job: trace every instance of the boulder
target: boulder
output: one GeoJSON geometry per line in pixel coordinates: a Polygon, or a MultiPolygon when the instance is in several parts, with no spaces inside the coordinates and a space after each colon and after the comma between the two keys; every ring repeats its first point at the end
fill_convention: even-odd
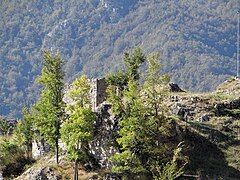
{"type": "Polygon", "coordinates": [[[61,180],[62,178],[62,176],[58,174],[54,168],[50,167],[33,167],[29,169],[20,176],[15,180],[24,180],[29,179],[29,180],[33,179],[40,180],[61,180]]]}
{"type": "Polygon", "coordinates": [[[209,115],[207,114],[202,115],[199,119],[199,121],[203,123],[204,122],[208,122],[209,120],[209,115]]]}
{"type": "Polygon", "coordinates": [[[172,109],[173,114],[177,115],[182,119],[186,121],[191,117],[194,112],[194,109],[196,108],[189,106],[183,105],[179,103],[176,103],[173,107],[173,111],[172,109]]]}
{"type": "Polygon", "coordinates": [[[230,117],[228,119],[227,117],[224,121],[224,124],[232,124],[234,120],[234,118],[230,117]]]}
{"type": "Polygon", "coordinates": [[[178,84],[173,83],[169,83],[170,91],[171,92],[187,92],[183,90],[178,86],[178,84]]]}

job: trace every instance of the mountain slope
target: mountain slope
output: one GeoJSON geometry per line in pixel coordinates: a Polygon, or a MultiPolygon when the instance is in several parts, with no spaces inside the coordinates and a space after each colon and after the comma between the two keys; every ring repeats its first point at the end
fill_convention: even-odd
{"type": "Polygon", "coordinates": [[[193,1],[153,0],[81,0],[60,1],[56,0],[30,1],[25,0],[19,1],[12,1],[2,0],[0,8],[0,94],[0,114],[10,117],[17,117],[23,104],[30,104],[35,101],[39,87],[33,83],[41,70],[41,60],[44,49],[59,49],[65,61],[66,83],[75,78],[78,74],[85,73],[92,77],[103,76],[112,71],[123,68],[122,62],[123,52],[139,46],[147,53],[152,52],[159,52],[163,72],[172,74],[172,81],[176,82],[189,91],[210,91],[230,76],[235,75],[236,53],[237,9],[240,5],[238,0],[227,1],[223,0],[204,1],[200,0],[193,1]]]}

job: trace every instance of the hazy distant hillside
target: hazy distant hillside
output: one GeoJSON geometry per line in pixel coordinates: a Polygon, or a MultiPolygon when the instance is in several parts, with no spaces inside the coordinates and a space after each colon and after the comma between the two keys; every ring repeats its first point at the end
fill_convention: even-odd
{"type": "Polygon", "coordinates": [[[0,5],[0,100],[0,114],[15,118],[19,113],[23,105],[33,103],[36,97],[38,87],[33,83],[41,69],[41,56],[44,49],[49,48],[53,50],[59,49],[65,61],[66,81],[69,81],[81,73],[85,73],[93,77],[101,76],[122,66],[122,53],[138,46],[146,52],[159,52],[161,59],[164,73],[170,73],[174,82],[178,83],[188,91],[211,91],[221,82],[230,76],[235,75],[237,22],[237,10],[240,6],[240,2],[236,0],[213,0],[209,1],[199,0],[192,1],[184,0],[179,1],[171,0],[73,0],[66,1],[50,0],[35,1],[31,0],[1,0],[0,5]]]}

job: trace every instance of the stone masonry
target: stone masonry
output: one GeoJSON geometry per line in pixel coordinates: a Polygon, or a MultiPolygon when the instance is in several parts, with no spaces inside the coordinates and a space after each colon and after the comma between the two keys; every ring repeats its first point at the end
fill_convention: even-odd
{"type": "Polygon", "coordinates": [[[90,82],[91,89],[90,90],[90,95],[91,101],[92,109],[95,113],[97,111],[97,107],[106,100],[107,96],[106,90],[107,88],[107,84],[105,80],[105,78],[100,78],[102,79],[91,79],[90,82]]]}

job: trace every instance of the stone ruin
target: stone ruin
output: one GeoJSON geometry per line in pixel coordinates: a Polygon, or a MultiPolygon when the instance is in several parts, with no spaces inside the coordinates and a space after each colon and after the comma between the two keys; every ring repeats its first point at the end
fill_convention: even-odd
{"type": "Polygon", "coordinates": [[[90,82],[90,96],[92,108],[92,109],[95,113],[97,111],[97,107],[105,101],[107,97],[106,88],[107,90],[107,84],[105,80],[105,78],[100,78],[102,79],[91,79],[90,82]]]}
{"type": "MultiPolygon", "coordinates": [[[[117,153],[118,149],[111,144],[114,142],[114,136],[118,129],[118,121],[111,111],[111,104],[106,103],[105,101],[107,97],[106,88],[107,90],[107,84],[104,78],[99,79],[93,79],[89,80],[90,82],[90,97],[91,101],[92,109],[96,114],[97,118],[95,122],[95,132],[94,139],[89,143],[90,151],[89,153],[95,158],[101,167],[110,168],[112,164],[108,160],[110,156],[117,153]]],[[[39,142],[33,141],[33,157],[37,159],[38,158],[45,155],[47,151],[50,151],[49,147],[45,147],[44,142],[39,142]]],[[[74,104],[71,100],[67,95],[71,89],[71,84],[65,89],[65,94],[64,101],[68,104],[74,104]]],[[[65,144],[59,141],[59,145],[63,149],[65,149],[65,144]]]]}
{"type": "MultiPolygon", "coordinates": [[[[97,111],[97,107],[106,100],[107,96],[106,90],[107,88],[107,84],[104,77],[99,79],[89,79],[90,85],[90,99],[93,112],[95,112],[97,111]]],[[[65,89],[64,94],[63,101],[68,105],[73,105],[74,103],[70,98],[68,95],[71,90],[72,86],[70,83],[65,89]]]]}
{"type": "MultiPolygon", "coordinates": [[[[107,87],[107,84],[104,77],[100,79],[93,79],[89,80],[90,82],[90,94],[91,104],[93,112],[95,112],[97,117],[95,123],[95,133],[94,138],[89,144],[90,149],[89,153],[95,158],[101,167],[107,168],[111,168],[112,164],[108,160],[110,156],[119,152],[119,149],[114,145],[116,133],[119,131],[118,118],[114,116],[111,110],[111,104],[105,102],[107,95],[106,91],[107,87]]],[[[45,154],[46,147],[43,146],[43,143],[35,142],[33,144],[33,157],[38,158],[45,154]]],[[[68,104],[75,104],[71,100],[67,95],[71,89],[71,85],[68,85],[65,91],[64,101],[68,104]]],[[[170,91],[179,92],[184,92],[178,85],[174,84],[169,85],[170,91]]],[[[59,145],[64,149],[65,144],[59,141],[59,145]]]]}

